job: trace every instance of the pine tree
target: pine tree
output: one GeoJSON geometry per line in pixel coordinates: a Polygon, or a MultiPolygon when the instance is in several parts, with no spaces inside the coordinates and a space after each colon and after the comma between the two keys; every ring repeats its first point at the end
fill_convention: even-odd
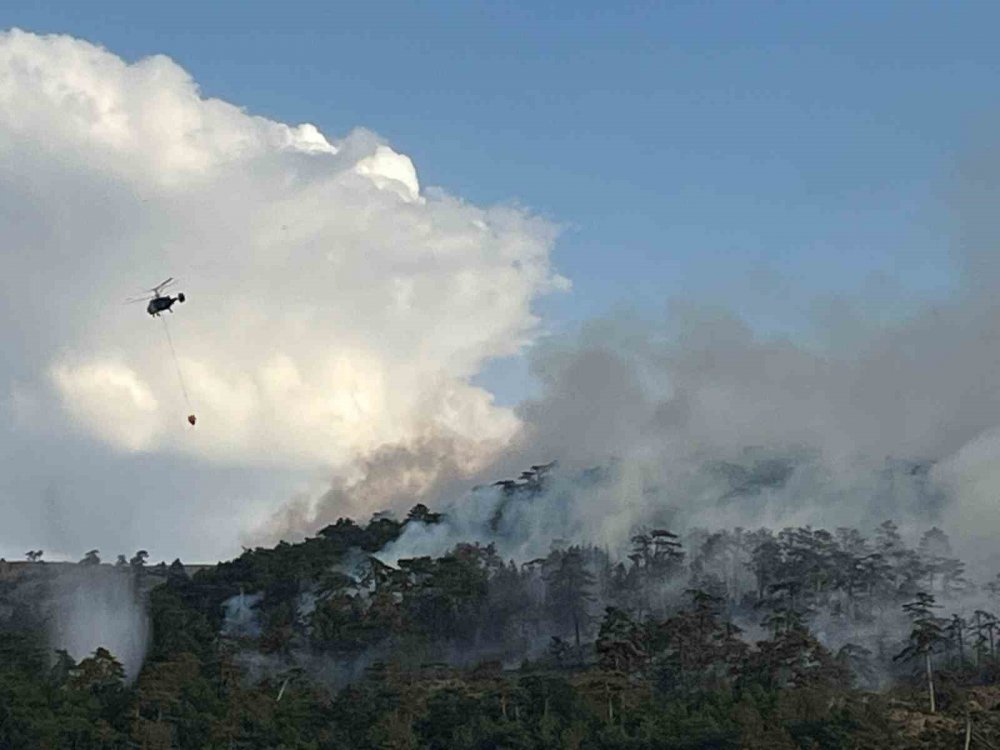
{"type": "Polygon", "coordinates": [[[573,547],[562,553],[557,553],[555,564],[545,577],[547,588],[547,601],[554,620],[564,626],[571,625],[574,634],[578,660],[582,664],[583,658],[581,640],[581,628],[585,626],[589,619],[589,607],[594,598],[592,592],[595,582],[594,576],[588,571],[580,547],[573,547]]]}
{"type": "Polygon", "coordinates": [[[935,713],[936,708],[932,661],[932,654],[944,639],[941,620],[933,615],[932,609],[938,608],[933,595],[920,591],[914,601],[904,604],[902,608],[910,618],[913,626],[909,638],[909,644],[898,654],[894,656],[894,660],[906,660],[923,658],[927,678],[930,712],[935,713]]]}
{"type": "Polygon", "coordinates": [[[79,565],[92,566],[99,565],[100,563],[99,550],[94,549],[89,551],[88,551],[83,559],[79,561],[79,565]]]}

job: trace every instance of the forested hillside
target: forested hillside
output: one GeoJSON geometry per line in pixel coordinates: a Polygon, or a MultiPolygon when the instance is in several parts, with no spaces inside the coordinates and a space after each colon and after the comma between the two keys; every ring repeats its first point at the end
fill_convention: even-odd
{"type": "MultiPolygon", "coordinates": [[[[0,578],[0,748],[14,748],[688,748],[888,748],[1000,746],[1000,663],[997,652],[1000,582],[969,575],[942,531],[932,527],[908,545],[890,520],[873,530],[800,528],[701,530],[679,535],[666,528],[636,529],[625,553],[554,540],[548,556],[527,560],[502,559],[494,546],[470,540],[439,556],[402,558],[389,566],[379,555],[411,526],[445,524],[446,518],[418,504],[402,521],[380,514],[364,525],[343,518],[300,543],[247,550],[237,559],[192,573],[180,563],[148,567],[143,553],[105,567],[94,550],[77,565],[78,576],[118,576],[149,611],[151,635],[142,671],[126,676],[119,656],[102,647],[77,663],[66,651],[53,649],[46,593],[60,566],[34,559],[0,578]]],[[[499,489],[524,503],[546,488],[538,471],[499,489]]]]}

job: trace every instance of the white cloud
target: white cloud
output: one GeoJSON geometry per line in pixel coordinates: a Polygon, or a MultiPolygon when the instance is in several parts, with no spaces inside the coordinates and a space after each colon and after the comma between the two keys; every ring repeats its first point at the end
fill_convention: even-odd
{"type": "Polygon", "coordinates": [[[6,403],[27,404],[54,437],[70,425],[117,451],[180,454],[199,462],[346,471],[382,445],[439,439],[459,442],[474,455],[504,442],[517,430],[517,418],[469,381],[488,358],[512,354],[533,337],[532,301],[567,284],[550,270],[549,255],[557,231],[550,223],[515,207],[475,207],[438,190],[423,191],[412,161],[363,129],[333,140],[309,124],[291,126],[251,115],[231,103],[203,98],[191,76],[165,56],[128,63],[100,47],[66,36],[40,36],[15,30],[0,34],[0,274],[0,335],[11,342],[0,379],[6,403]],[[198,427],[187,429],[187,411],[161,324],[122,300],[172,274],[189,298],[168,318],[198,427]],[[37,407],[51,401],[61,409],[37,407]]]}
{"type": "Polygon", "coordinates": [[[379,145],[373,154],[360,160],[354,168],[357,173],[370,177],[374,184],[383,189],[394,190],[403,200],[410,201],[419,200],[419,186],[416,171],[410,159],[395,152],[387,146],[379,145]]]}
{"type": "Polygon", "coordinates": [[[163,417],[156,398],[131,368],[112,361],[98,361],[79,366],[60,364],[53,367],[51,375],[55,386],[62,397],[65,410],[82,424],[92,429],[96,429],[108,440],[124,450],[139,451],[149,447],[156,432],[162,428],[163,417]]]}

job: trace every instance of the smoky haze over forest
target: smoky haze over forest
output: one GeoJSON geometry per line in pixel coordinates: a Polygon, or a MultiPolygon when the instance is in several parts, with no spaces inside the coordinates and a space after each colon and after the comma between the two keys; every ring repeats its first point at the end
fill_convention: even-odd
{"type": "Polygon", "coordinates": [[[890,517],[905,525],[941,524],[974,554],[989,552],[981,543],[995,534],[1000,387],[991,375],[1000,363],[1000,308],[969,285],[958,300],[925,308],[901,323],[867,327],[849,315],[826,322],[827,349],[807,349],[788,340],[761,339],[731,314],[693,308],[675,310],[668,327],[625,319],[591,323],[572,341],[546,340],[533,351],[534,371],[541,384],[541,396],[518,406],[522,431],[484,470],[470,477],[456,473],[445,445],[418,445],[384,449],[370,459],[363,480],[339,483],[319,501],[314,515],[285,516],[283,533],[307,533],[352,511],[403,509],[416,498],[451,515],[456,537],[489,541],[488,523],[495,501],[466,494],[469,486],[514,477],[532,463],[559,460],[558,477],[590,467],[614,467],[614,481],[599,489],[556,492],[520,517],[521,528],[506,529],[512,552],[527,543],[529,556],[543,552],[552,537],[623,547],[635,526],[668,520],[677,528],[863,524],[871,528],[890,517]],[[431,478],[429,491],[413,493],[413,473],[431,478]]]}
{"type": "Polygon", "coordinates": [[[558,460],[560,475],[613,464],[615,480],[599,490],[556,493],[523,514],[500,542],[512,552],[541,554],[551,538],[598,542],[624,551],[632,529],[667,519],[680,529],[705,527],[863,524],[870,530],[889,517],[916,530],[936,523],[949,531],[964,552],[978,559],[994,555],[991,541],[1000,530],[996,504],[1000,489],[1000,380],[1000,310],[995,293],[1000,277],[995,249],[1000,241],[992,213],[1000,194],[1000,161],[996,149],[984,149],[962,166],[951,186],[951,257],[958,282],[948,297],[908,298],[897,307],[891,293],[817,299],[807,339],[756,332],[723,300],[675,300],[661,321],[627,313],[583,324],[578,332],[540,339],[527,354],[538,394],[514,409],[521,424],[515,436],[475,471],[463,473],[461,455],[445,440],[385,445],[361,459],[352,478],[338,478],[324,496],[294,500],[250,539],[298,538],[341,516],[404,509],[416,499],[449,513],[455,534],[418,542],[420,550],[439,553],[458,538],[488,541],[497,537],[488,522],[498,501],[482,491],[469,495],[469,487],[515,477],[530,464],[558,460]],[[743,475],[779,467],[773,481],[756,482],[749,500],[734,501],[743,475]]]}

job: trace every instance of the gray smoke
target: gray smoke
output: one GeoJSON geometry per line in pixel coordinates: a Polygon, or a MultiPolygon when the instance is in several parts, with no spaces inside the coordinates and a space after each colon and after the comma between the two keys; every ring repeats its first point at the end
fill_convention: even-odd
{"type": "Polygon", "coordinates": [[[699,527],[855,526],[867,529],[892,517],[906,530],[941,525],[956,542],[957,552],[971,561],[992,554],[991,540],[1000,530],[996,501],[1000,492],[1000,325],[998,231],[993,209],[1000,197],[1000,148],[963,164],[954,196],[953,276],[942,277],[938,296],[924,300],[882,298],[861,292],[815,303],[818,311],[809,329],[793,336],[762,333],[735,312],[741,300],[672,300],[662,321],[622,316],[587,323],[575,332],[538,341],[528,354],[539,395],[519,405],[520,430],[491,460],[472,469],[459,457],[414,441],[382,446],[351,476],[335,477],[330,491],[269,528],[278,536],[310,533],[339,516],[363,517],[388,507],[400,511],[419,501],[448,514],[443,527],[412,526],[388,556],[441,553],[458,540],[496,540],[505,552],[532,555],[544,552],[553,537],[621,546],[637,525],[668,522],[677,531],[699,527]],[[561,466],[544,495],[507,511],[503,526],[495,521],[503,493],[469,488],[516,476],[531,465],[555,460],[561,466]],[[600,485],[579,486],[573,478],[593,466],[614,468],[600,485]]]}
{"type": "MultiPolygon", "coordinates": [[[[996,501],[1000,491],[1000,315],[992,290],[1000,277],[989,223],[973,210],[957,260],[967,279],[952,299],[918,308],[902,321],[866,323],[866,308],[842,302],[817,321],[807,344],[787,337],[762,335],[724,308],[674,304],[666,321],[643,321],[625,317],[587,323],[576,335],[541,342],[530,356],[541,394],[518,408],[523,427],[514,442],[468,484],[515,477],[531,464],[558,459],[561,469],[544,496],[515,510],[507,536],[497,537],[494,519],[499,495],[482,492],[416,498],[449,514],[444,529],[412,527],[391,552],[393,557],[441,552],[457,540],[498,538],[507,551],[540,554],[553,537],[621,546],[637,525],[659,521],[681,531],[697,527],[872,526],[890,517],[910,529],[938,524],[956,540],[958,552],[971,561],[993,555],[989,542],[1000,530],[996,501]],[[570,486],[571,478],[590,466],[614,466],[609,480],[593,487],[570,486]]],[[[990,186],[986,206],[997,191],[990,186]]]]}

